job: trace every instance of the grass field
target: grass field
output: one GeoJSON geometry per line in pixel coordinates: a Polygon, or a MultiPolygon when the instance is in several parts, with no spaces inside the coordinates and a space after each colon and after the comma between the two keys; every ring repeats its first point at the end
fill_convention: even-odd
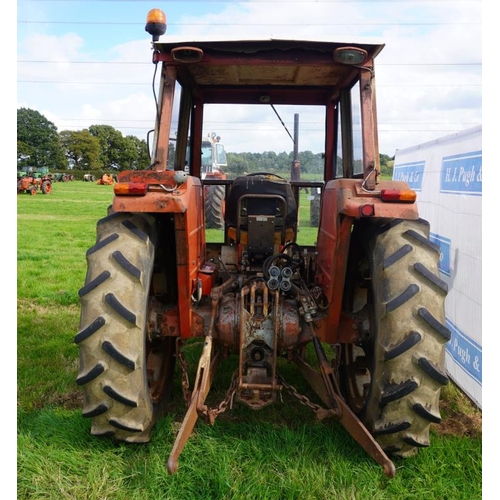
{"type": "MultiPolygon", "coordinates": [[[[165,465],[185,410],[178,372],[175,396],[168,415],[156,427],[150,443],[145,445],[118,444],[90,436],[90,421],[81,417],[82,397],[75,380],[78,369],[78,350],[73,341],[79,322],[78,290],[84,283],[86,268],[85,251],[95,243],[95,224],[104,215],[112,199],[112,187],[74,181],[54,184],[52,195],[17,196],[17,465],[17,499],[207,500],[212,499],[250,500],[377,499],[474,500],[482,498],[482,446],[481,413],[450,383],[443,395],[442,424],[433,425],[430,447],[412,459],[396,460],[396,478],[388,479],[377,464],[359,447],[339,423],[331,420],[317,421],[311,410],[284,393],[283,401],[257,412],[238,405],[218,418],[213,428],[199,421],[180,458],[178,473],[170,477],[166,472],[165,465]]],[[[231,363],[216,381],[212,404],[217,404],[226,392],[225,378],[232,370],[231,363]]],[[[281,368],[286,379],[308,395],[307,388],[289,366],[281,368]]],[[[199,345],[193,345],[189,362],[192,382],[199,345]]]]}

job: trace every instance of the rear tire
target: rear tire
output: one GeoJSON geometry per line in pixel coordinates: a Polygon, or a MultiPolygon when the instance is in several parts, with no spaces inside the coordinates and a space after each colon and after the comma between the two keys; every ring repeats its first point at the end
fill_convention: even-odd
{"type": "Polygon", "coordinates": [[[50,194],[52,190],[52,186],[50,181],[45,181],[42,183],[41,190],[43,194],[50,194]]]}
{"type": "MultiPolygon", "coordinates": [[[[319,193],[315,193],[310,203],[310,227],[319,227],[320,215],[320,209],[321,199],[319,193]]],[[[313,192],[316,190],[313,188],[313,192]]]]}
{"type": "Polygon", "coordinates": [[[158,417],[162,414],[165,402],[172,389],[173,373],[175,366],[175,337],[150,338],[148,326],[149,308],[153,301],[151,291],[155,251],[155,218],[144,214],[116,213],[97,222],[97,243],[87,251],[88,268],[85,284],[79,292],[81,303],[81,317],[79,331],[74,340],[79,345],[80,357],[79,373],[76,381],[83,389],[84,397],[83,416],[92,419],[91,434],[102,436],[111,436],[120,441],[140,443],[149,441],[151,431],[158,417]]]}
{"type": "MultiPolygon", "coordinates": [[[[425,221],[397,220],[377,228],[371,227],[373,236],[361,259],[357,259],[358,286],[352,288],[350,298],[351,312],[360,311],[364,296],[364,310],[369,314],[371,329],[359,346],[346,345],[343,350],[341,366],[341,383],[349,406],[355,411],[387,454],[404,457],[414,455],[419,449],[430,445],[429,436],[430,424],[440,422],[439,401],[441,389],[448,381],[445,369],[445,346],[451,335],[445,324],[444,302],[448,289],[446,283],[438,277],[439,250],[429,239],[429,224],[425,221]]],[[[368,232],[362,230],[353,234],[353,243],[358,248],[362,248],[368,232]]]]}
{"type": "Polygon", "coordinates": [[[205,224],[207,229],[224,229],[224,216],[225,194],[225,187],[222,185],[206,185],[205,188],[205,224]]]}

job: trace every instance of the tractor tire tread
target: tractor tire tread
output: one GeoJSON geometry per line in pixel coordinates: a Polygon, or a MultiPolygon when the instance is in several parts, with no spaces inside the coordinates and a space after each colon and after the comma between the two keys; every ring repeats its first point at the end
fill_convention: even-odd
{"type": "Polygon", "coordinates": [[[101,274],[91,281],[83,286],[79,291],[78,293],[80,297],[82,297],[92,291],[106,281],[111,276],[110,272],[108,270],[101,272],[101,274]]]}
{"type": "Polygon", "coordinates": [[[445,323],[444,304],[447,291],[446,283],[439,277],[439,248],[429,240],[430,227],[428,221],[398,219],[369,231],[374,236],[367,248],[367,255],[371,261],[375,335],[373,347],[370,391],[364,408],[360,415],[363,422],[374,435],[381,448],[390,454],[402,457],[413,456],[419,449],[429,445],[430,424],[440,421],[439,402],[441,388],[449,381],[444,368],[446,342],[450,339],[450,332],[445,323]]]}
{"type": "Polygon", "coordinates": [[[87,274],[85,283],[80,292],[81,311],[80,328],[74,339],[80,350],[80,364],[77,382],[83,390],[84,402],[82,415],[92,419],[91,434],[98,436],[111,436],[118,441],[141,443],[149,441],[151,430],[156,420],[155,408],[149,392],[146,365],[145,336],[147,319],[146,314],[152,277],[156,238],[153,217],[147,214],[116,213],[101,219],[97,225],[96,244],[87,251],[87,274]]]}
{"type": "Polygon", "coordinates": [[[224,229],[224,210],[225,188],[223,185],[208,185],[204,187],[205,199],[205,224],[207,229],[224,229]]]}

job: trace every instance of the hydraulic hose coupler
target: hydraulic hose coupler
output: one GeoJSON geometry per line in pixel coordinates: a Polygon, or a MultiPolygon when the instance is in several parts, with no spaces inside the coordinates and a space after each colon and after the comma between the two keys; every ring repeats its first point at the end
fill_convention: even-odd
{"type": "Polygon", "coordinates": [[[268,286],[270,290],[277,290],[280,286],[280,282],[279,277],[281,273],[281,271],[279,267],[275,266],[271,266],[268,272],[270,277],[268,281],[267,282],[267,286],[268,286]]]}
{"type": "Polygon", "coordinates": [[[282,277],[280,284],[280,287],[282,291],[289,291],[291,288],[291,284],[290,279],[282,277]]]}
{"type": "Polygon", "coordinates": [[[273,291],[278,289],[280,287],[280,283],[279,279],[275,277],[271,277],[267,282],[267,285],[269,289],[273,291]]]}
{"type": "Polygon", "coordinates": [[[290,290],[292,286],[291,281],[290,281],[293,274],[293,270],[289,267],[284,267],[281,271],[281,276],[280,287],[282,291],[286,292],[290,290]]]}
{"type": "Polygon", "coordinates": [[[289,267],[285,267],[281,269],[277,266],[274,265],[269,268],[268,273],[270,277],[267,282],[267,286],[268,286],[270,290],[277,290],[279,287],[282,291],[286,292],[290,290],[292,286],[290,280],[293,274],[293,270],[289,267]]]}
{"type": "Polygon", "coordinates": [[[275,278],[279,278],[281,271],[279,267],[275,266],[271,266],[268,272],[270,277],[275,278]]]}

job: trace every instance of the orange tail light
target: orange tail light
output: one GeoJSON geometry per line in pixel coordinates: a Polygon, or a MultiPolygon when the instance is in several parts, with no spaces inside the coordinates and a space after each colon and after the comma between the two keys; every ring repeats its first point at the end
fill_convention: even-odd
{"type": "Polygon", "coordinates": [[[132,182],[130,183],[124,182],[122,183],[116,183],[114,187],[114,194],[118,196],[130,195],[135,196],[143,196],[147,194],[148,188],[148,183],[136,183],[132,182]]]}
{"type": "Polygon", "coordinates": [[[394,202],[415,203],[417,196],[415,191],[411,190],[386,189],[385,189],[381,189],[381,200],[385,202],[394,202]]]}

